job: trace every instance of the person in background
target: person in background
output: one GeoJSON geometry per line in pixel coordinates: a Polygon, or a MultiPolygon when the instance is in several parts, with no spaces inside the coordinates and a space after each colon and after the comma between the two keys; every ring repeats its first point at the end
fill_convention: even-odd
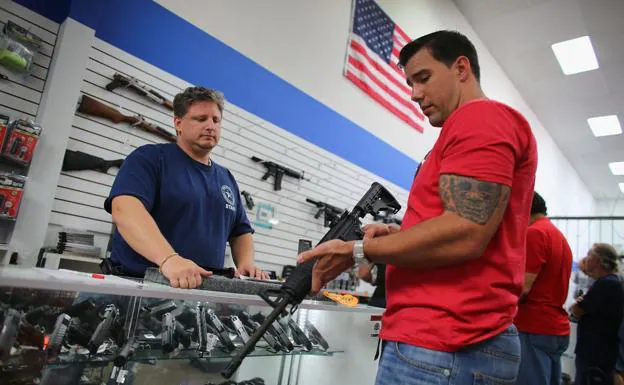
{"type": "Polygon", "coordinates": [[[441,384],[469,385],[476,384],[513,384],[517,376],[520,359],[520,340],[513,322],[523,283],[526,239],[537,164],[536,142],[528,122],[520,113],[508,106],[487,98],[480,86],[480,69],[476,49],[467,37],[458,32],[444,30],[423,36],[402,47],[399,60],[414,100],[432,125],[442,130],[429,155],[416,171],[400,231],[394,231],[386,224],[366,225],[363,241],[331,240],[299,255],[300,262],[318,258],[313,269],[312,291],[316,292],[343,271],[362,261],[386,264],[386,308],[382,320],[381,337],[383,344],[376,385],[441,384]]]}
{"type": "Polygon", "coordinates": [[[586,256],[580,263],[580,268],[595,281],[586,294],[578,298],[571,308],[571,313],[578,318],[577,339],[575,353],[576,376],[575,385],[586,385],[588,377],[600,377],[603,384],[612,384],[615,366],[619,351],[619,333],[624,311],[624,292],[620,280],[616,274],[618,258],[616,250],[612,245],[604,243],[596,243],[591,247],[586,256]]]}
{"type": "Polygon", "coordinates": [[[547,207],[543,198],[536,191],[533,196],[530,223],[527,233],[527,245],[524,287],[514,322],[520,333],[522,355],[517,385],[559,385],[561,377],[561,356],[568,347],[570,330],[568,315],[564,308],[564,304],[567,298],[573,258],[571,249],[564,235],[552,223],[547,216],[547,207]]]}
{"type": "Polygon", "coordinates": [[[190,87],[174,97],[174,123],[177,134],[177,143],[143,145],[133,151],[125,160],[116,177],[109,196],[103,206],[110,213],[117,228],[113,237],[110,261],[118,274],[142,276],[148,267],[158,267],[173,287],[194,288],[201,284],[202,278],[211,275],[210,269],[223,269],[226,243],[229,242],[233,258],[240,274],[265,279],[269,277],[254,264],[253,230],[247,218],[236,181],[230,171],[212,161],[210,153],[219,144],[224,103],[223,95],[215,90],[199,87],[190,87]]]}

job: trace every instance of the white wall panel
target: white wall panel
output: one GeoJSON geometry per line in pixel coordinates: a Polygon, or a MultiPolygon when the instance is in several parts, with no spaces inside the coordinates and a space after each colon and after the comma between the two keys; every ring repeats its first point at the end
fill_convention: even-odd
{"type": "MultiPolygon", "coordinates": [[[[263,203],[274,207],[279,222],[270,229],[254,225],[256,232],[254,236],[257,262],[263,267],[277,269],[282,265],[295,263],[299,239],[309,239],[316,243],[326,232],[322,217],[315,220],[316,207],[306,202],[307,198],[323,201],[341,208],[350,209],[374,181],[382,182],[405,206],[408,192],[316,146],[227,102],[223,118],[221,143],[212,153],[214,161],[227,168],[233,173],[241,189],[251,193],[256,204],[255,209],[246,211],[252,224],[256,221],[257,205],[263,203]],[[250,160],[251,155],[270,160],[303,173],[307,180],[297,180],[284,175],[281,191],[273,191],[273,178],[262,182],[265,167],[250,160]]],[[[120,88],[111,93],[104,88],[112,79],[115,72],[135,77],[170,99],[190,84],[148,64],[102,41],[96,40],[92,47],[82,86],[82,93],[114,107],[127,115],[139,114],[151,122],[174,132],[172,112],[144,98],[130,90],[120,88]]],[[[117,170],[112,168],[106,173],[90,171],[62,172],[59,179],[49,232],[58,231],[59,225],[96,231],[96,243],[103,246],[108,239],[112,224],[110,215],[103,210],[103,203],[110,190],[117,170]]],[[[85,152],[107,159],[124,158],[136,148],[146,144],[165,142],[158,137],[124,123],[116,124],[101,118],[76,113],[67,148],[85,152]]],[[[47,240],[54,240],[53,234],[48,234],[47,240]]]]}

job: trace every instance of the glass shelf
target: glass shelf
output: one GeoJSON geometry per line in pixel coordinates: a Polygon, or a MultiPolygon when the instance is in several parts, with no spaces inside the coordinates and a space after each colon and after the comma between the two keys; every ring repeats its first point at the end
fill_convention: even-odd
{"type": "MultiPolygon", "coordinates": [[[[160,349],[138,349],[132,357],[128,359],[128,362],[135,362],[155,364],[157,361],[168,360],[187,360],[202,359],[224,361],[228,361],[243,346],[237,346],[237,350],[231,353],[227,353],[216,347],[212,351],[203,353],[193,348],[184,349],[180,349],[168,354],[163,353],[160,349]]],[[[62,354],[54,358],[47,361],[47,366],[52,367],[83,363],[100,366],[105,366],[114,361],[117,355],[118,349],[114,349],[114,352],[107,354],[100,354],[92,356],[85,354],[76,353],[68,354],[62,354]]],[[[263,346],[259,346],[247,357],[270,357],[293,356],[297,355],[306,356],[321,356],[330,357],[338,353],[344,353],[344,350],[332,350],[324,351],[316,348],[310,351],[306,351],[300,348],[296,348],[290,352],[285,352],[281,351],[277,352],[272,351],[263,346]]],[[[37,361],[42,362],[45,358],[45,352],[41,351],[37,352],[31,351],[27,358],[30,363],[37,361]]],[[[18,357],[13,357],[7,364],[14,368],[23,364],[18,357]]],[[[0,365],[0,370],[6,365],[0,365]]]]}

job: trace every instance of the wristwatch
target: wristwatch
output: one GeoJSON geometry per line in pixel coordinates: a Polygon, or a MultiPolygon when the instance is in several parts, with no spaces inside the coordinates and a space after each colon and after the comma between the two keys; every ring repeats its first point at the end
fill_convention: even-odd
{"type": "Polygon", "coordinates": [[[363,240],[358,240],[354,242],[353,253],[354,264],[357,266],[361,265],[364,262],[369,263],[373,263],[365,256],[364,251],[364,249],[363,240]]]}

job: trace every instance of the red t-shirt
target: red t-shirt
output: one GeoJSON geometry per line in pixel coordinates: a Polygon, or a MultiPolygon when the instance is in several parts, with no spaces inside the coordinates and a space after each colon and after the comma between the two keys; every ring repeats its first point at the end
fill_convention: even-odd
{"type": "Polygon", "coordinates": [[[438,187],[440,174],[454,174],[511,186],[510,200],[501,223],[481,258],[446,267],[421,270],[387,265],[387,307],[383,317],[381,339],[401,342],[435,350],[452,352],[502,333],[512,323],[523,284],[526,236],[533,193],[537,160],[536,143],[529,124],[518,111],[498,102],[489,100],[476,100],[463,105],[451,114],[444,124],[441,133],[432,150],[417,172],[410,193],[402,227],[406,229],[443,213],[443,206],[438,187]]]}
{"type": "Polygon", "coordinates": [[[572,265],[572,253],[566,238],[546,217],[538,220],[529,226],[527,233],[526,272],[538,275],[524,302],[519,304],[517,313],[514,323],[520,331],[528,333],[565,336],[569,334],[569,321],[567,313],[563,307],[567,298],[572,265]]]}

